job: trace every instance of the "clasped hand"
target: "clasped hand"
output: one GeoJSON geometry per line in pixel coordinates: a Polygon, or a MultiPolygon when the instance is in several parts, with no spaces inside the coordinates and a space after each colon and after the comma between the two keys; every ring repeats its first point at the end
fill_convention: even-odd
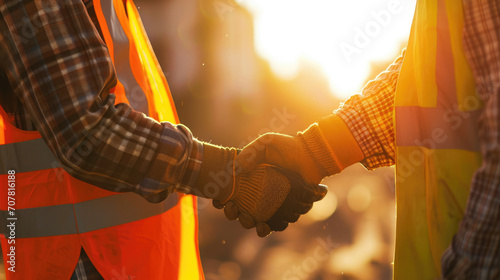
{"type": "MultiPolygon", "coordinates": [[[[323,185],[307,183],[298,174],[280,167],[271,165],[262,160],[262,156],[252,158],[247,156],[251,150],[256,149],[250,144],[241,152],[242,158],[236,149],[219,147],[204,143],[204,158],[209,160],[209,165],[205,159],[195,188],[192,193],[199,196],[213,199],[213,205],[219,209],[224,209],[225,216],[230,220],[238,219],[242,226],[248,229],[255,227],[260,238],[266,236],[273,231],[283,231],[289,224],[297,221],[300,216],[308,212],[316,201],[320,200],[326,195],[327,187],[323,185]]],[[[256,151],[257,153],[266,151],[256,151]]]]}

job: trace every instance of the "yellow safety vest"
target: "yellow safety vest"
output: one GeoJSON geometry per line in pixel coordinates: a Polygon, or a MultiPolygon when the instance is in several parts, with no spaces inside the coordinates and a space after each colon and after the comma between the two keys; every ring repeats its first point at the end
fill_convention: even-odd
{"type": "Polygon", "coordinates": [[[472,176],[481,163],[477,126],[477,120],[482,104],[476,95],[473,76],[465,57],[462,42],[463,18],[462,1],[440,0],[436,1],[422,0],[417,2],[408,45],[398,81],[395,106],[396,150],[397,155],[396,172],[397,221],[394,266],[394,279],[435,279],[441,276],[440,256],[450,244],[453,237],[464,214],[472,176]]]}

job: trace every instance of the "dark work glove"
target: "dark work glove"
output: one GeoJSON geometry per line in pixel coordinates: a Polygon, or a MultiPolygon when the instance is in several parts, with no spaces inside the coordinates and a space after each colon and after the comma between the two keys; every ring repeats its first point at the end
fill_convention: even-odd
{"type": "Polygon", "coordinates": [[[225,215],[230,220],[238,219],[244,228],[251,228],[256,227],[257,233],[260,237],[264,237],[268,235],[273,231],[282,231],[287,228],[288,224],[295,222],[299,219],[300,215],[307,213],[312,207],[313,203],[322,199],[327,194],[327,187],[324,185],[309,185],[299,176],[289,171],[272,166],[267,166],[270,175],[274,174],[272,179],[268,177],[262,180],[261,184],[268,184],[270,180],[279,187],[285,184],[289,185],[289,190],[284,200],[279,207],[269,219],[265,220],[260,220],[249,214],[240,203],[231,200],[224,204],[217,200],[213,201],[214,206],[220,209],[224,208],[225,215]]]}
{"type": "Polygon", "coordinates": [[[286,229],[289,223],[295,222],[299,219],[300,215],[306,214],[312,207],[314,202],[318,201],[324,198],[328,190],[326,186],[321,184],[317,185],[308,185],[301,177],[294,173],[280,168],[276,168],[279,172],[287,177],[291,184],[291,189],[285,200],[281,206],[271,218],[266,223],[272,231],[282,231],[286,229]]]}

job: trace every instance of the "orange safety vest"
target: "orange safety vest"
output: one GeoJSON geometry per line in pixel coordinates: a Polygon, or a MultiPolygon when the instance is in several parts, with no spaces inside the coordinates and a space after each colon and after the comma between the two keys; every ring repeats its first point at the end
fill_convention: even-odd
{"type": "MultiPolygon", "coordinates": [[[[74,270],[83,247],[90,259],[104,279],[204,279],[197,244],[197,199],[191,195],[171,194],[163,203],[153,204],[134,193],[117,193],[108,191],[75,179],[63,170],[37,131],[23,131],[13,126],[4,111],[0,107],[0,178],[1,182],[0,207],[2,215],[1,242],[7,279],[69,279],[74,270]]],[[[138,12],[131,0],[94,0],[95,10],[118,77],[118,83],[114,90],[118,102],[124,102],[158,120],[179,123],[168,86],[145,33],[138,12]]]]}
{"type": "Polygon", "coordinates": [[[477,125],[477,119],[482,107],[481,102],[476,94],[473,76],[465,56],[462,44],[463,16],[462,1],[442,0],[419,0],[417,4],[408,45],[397,85],[395,107],[396,147],[397,158],[396,169],[396,180],[397,216],[394,267],[394,279],[438,279],[441,275],[441,256],[450,243],[464,214],[472,177],[481,162],[477,125]]]}

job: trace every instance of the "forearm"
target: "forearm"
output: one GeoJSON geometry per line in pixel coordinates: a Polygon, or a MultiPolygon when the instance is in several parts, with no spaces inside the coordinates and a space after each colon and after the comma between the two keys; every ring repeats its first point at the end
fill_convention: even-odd
{"type": "Polygon", "coordinates": [[[75,177],[112,191],[134,191],[155,202],[164,198],[174,185],[191,183],[195,180],[201,163],[202,151],[201,144],[194,139],[187,128],[166,123],[158,123],[124,104],[114,105],[114,95],[108,93],[117,81],[107,49],[87,14],[85,7],[80,1],[56,1],[56,3],[36,2],[45,7],[35,7],[35,3],[1,3],[2,18],[0,22],[2,57],[2,69],[6,72],[14,93],[21,101],[44,139],[64,168],[75,177]]]}
{"type": "Polygon", "coordinates": [[[62,154],[58,158],[68,172],[77,178],[103,188],[113,191],[135,191],[154,203],[163,199],[178,185],[193,185],[198,175],[202,161],[203,149],[202,143],[194,139],[188,128],[182,125],[174,125],[167,122],[159,123],[139,112],[132,110],[128,105],[122,104],[113,107],[113,99],[109,98],[109,107],[98,122],[82,130],[72,130],[76,139],[67,145],[61,145],[52,142],[55,138],[48,138],[48,143],[53,143],[54,151],[62,154]]]}

